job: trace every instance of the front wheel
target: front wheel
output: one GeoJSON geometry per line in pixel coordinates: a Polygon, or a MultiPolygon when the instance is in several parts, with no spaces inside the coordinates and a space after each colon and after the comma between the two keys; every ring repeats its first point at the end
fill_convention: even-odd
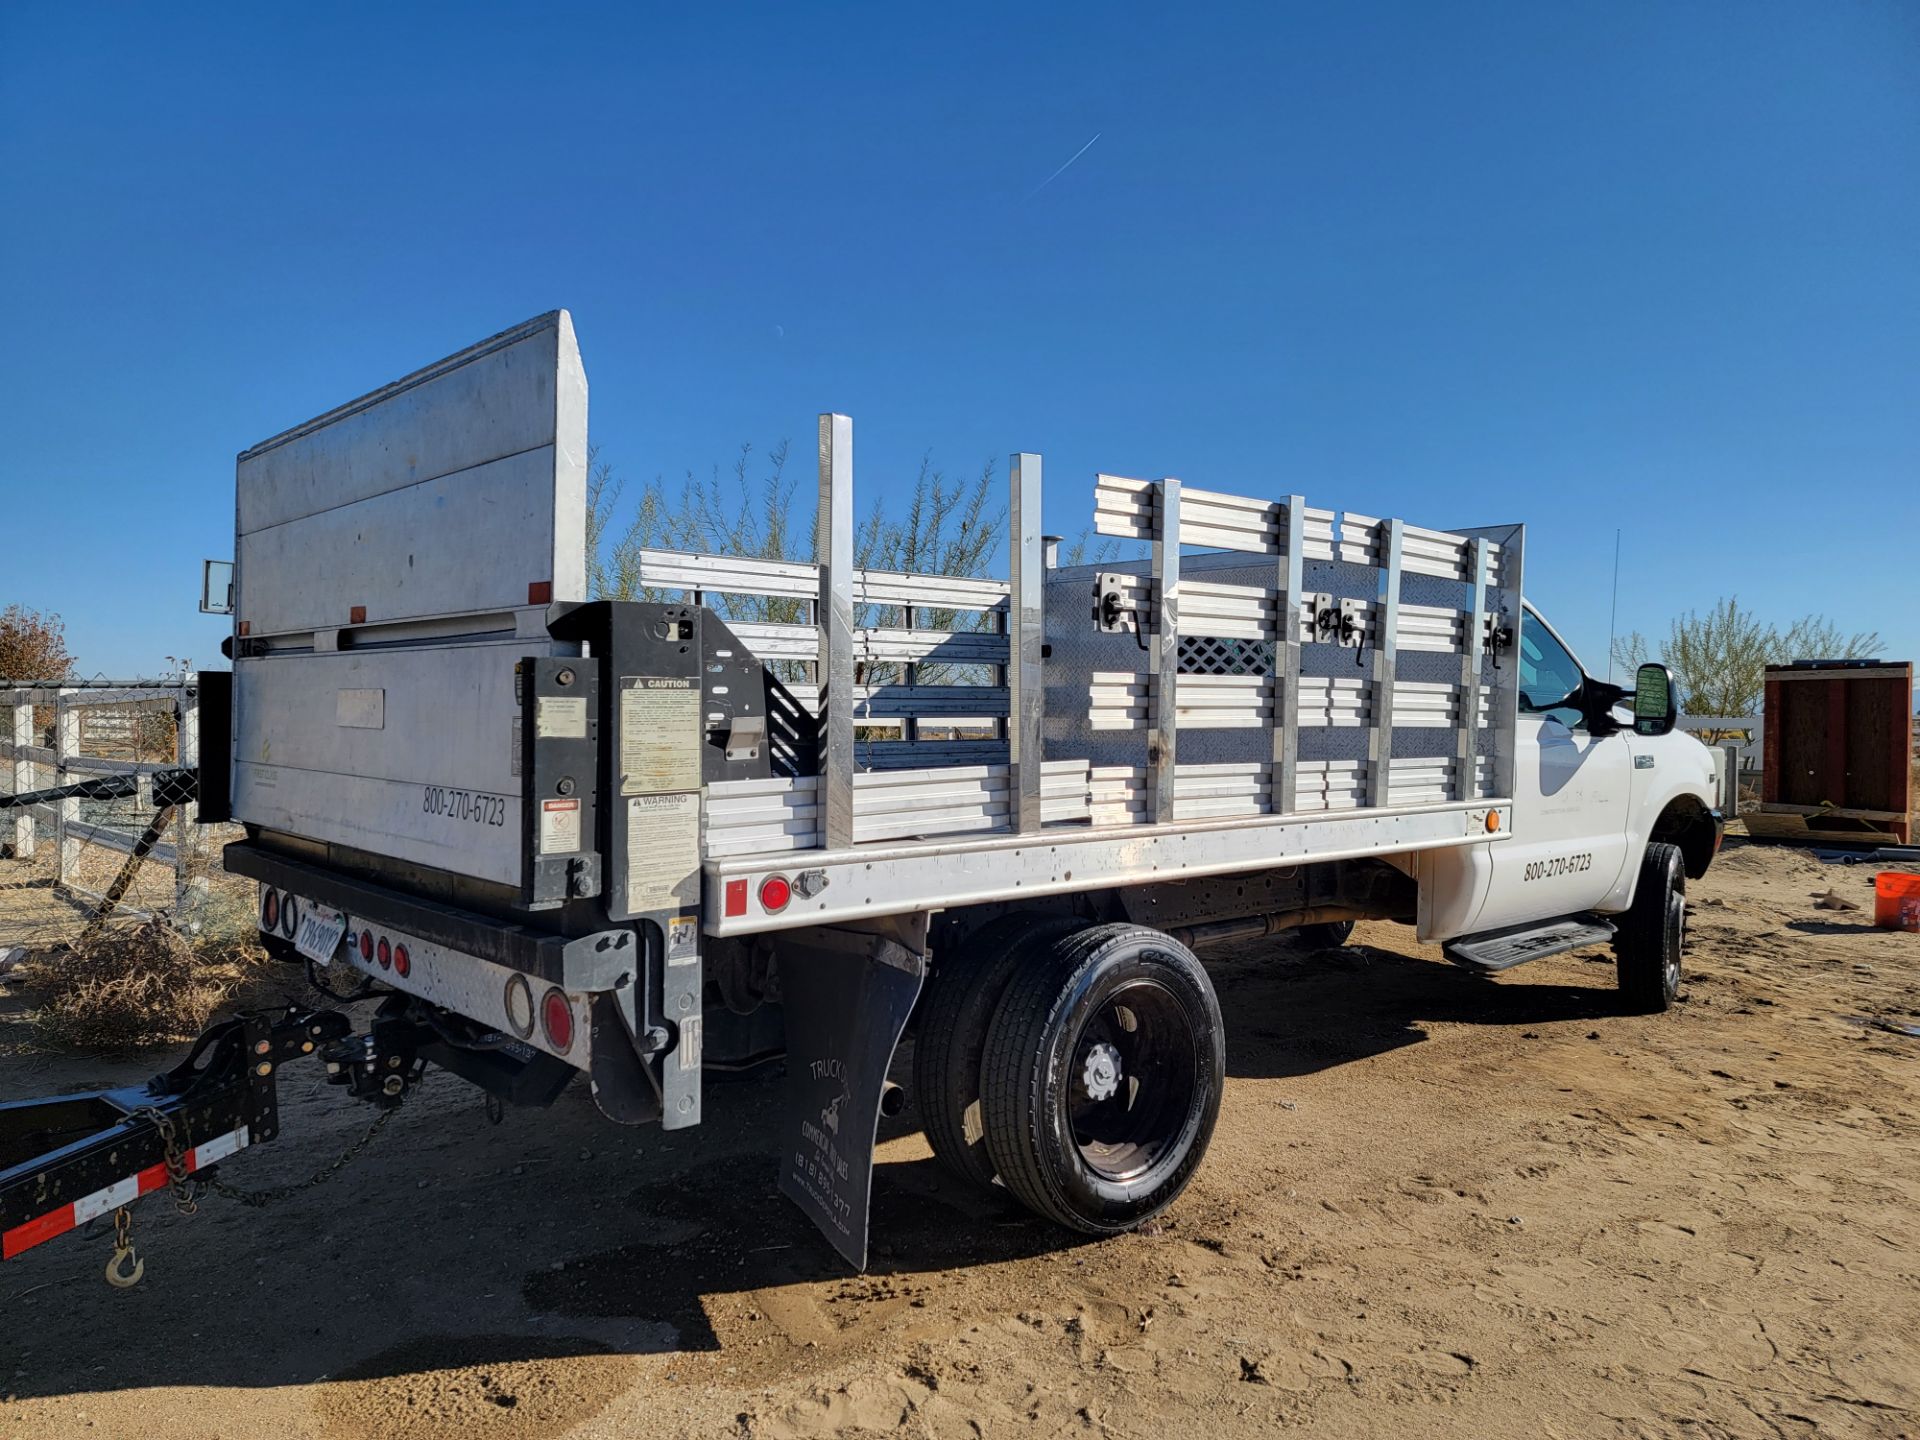
{"type": "Polygon", "coordinates": [[[1682,973],[1682,953],[1685,935],[1685,871],[1682,850],[1668,843],[1650,843],[1645,850],[1633,903],[1621,919],[1614,941],[1619,989],[1625,1006],[1634,1013],[1656,1013],[1669,1009],[1677,997],[1682,973]]]}
{"type": "Polygon", "coordinates": [[[1006,988],[989,1030],[981,1082],[987,1146],[1000,1179],[1030,1210],[1083,1233],[1108,1234],[1129,1230],[1165,1210],[1183,1190],[1201,1161],[1217,1120],[1224,1077],[1223,1025],[1210,981],[1191,952],[1161,932],[1124,923],[1089,927],[1056,941],[1006,988]]]}

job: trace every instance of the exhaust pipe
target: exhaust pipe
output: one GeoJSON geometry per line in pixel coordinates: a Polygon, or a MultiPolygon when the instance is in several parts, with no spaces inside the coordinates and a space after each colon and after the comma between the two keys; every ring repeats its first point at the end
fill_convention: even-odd
{"type": "Polygon", "coordinates": [[[1347,905],[1325,905],[1173,928],[1167,933],[1191,949],[1232,941],[1270,937],[1291,929],[1307,925],[1377,918],[1377,912],[1366,908],[1347,905]]]}

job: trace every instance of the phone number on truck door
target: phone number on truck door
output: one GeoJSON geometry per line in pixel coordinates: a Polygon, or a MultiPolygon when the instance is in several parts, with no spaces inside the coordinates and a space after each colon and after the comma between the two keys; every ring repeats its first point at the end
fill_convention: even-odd
{"type": "Polygon", "coordinates": [[[1523,881],[1532,881],[1583,872],[1591,868],[1593,857],[1591,853],[1583,853],[1527,863],[1523,871],[1523,881]]]}
{"type": "Polygon", "coordinates": [[[506,812],[506,801],[504,797],[434,786],[423,787],[423,813],[444,818],[450,821],[498,827],[504,827],[506,812]]]}

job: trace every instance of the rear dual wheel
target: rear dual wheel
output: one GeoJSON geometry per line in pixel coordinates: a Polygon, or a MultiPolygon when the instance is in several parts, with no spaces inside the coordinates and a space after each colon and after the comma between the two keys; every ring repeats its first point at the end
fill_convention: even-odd
{"type": "Polygon", "coordinates": [[[989,1025],[1014,973],[1037,951],[1085,923],[1068,917],[1015,915],[995,919],[965,939],[951,955],[938,958],[927,982],[914,1050],[914,1092],[927,1137],[937,1160],[952,1174],[976,1185],[991,1186],[996,1172],[985,1144],[981,1097],[981,1069],[989,1025]]]}
{"type": "Polygon", "coordinates": [[[1180,1195],[1201,1161],[1217,1120],[1224,1074],[1223,1026],[1210,982],[1191,952],[1161,932],[1134,925],[1110,924],[1082,928],[1050,940],[1012,973],[988,1029],[979,1079],[986,1154],[1002,1184],[1032,1210],[1066,1227],[1094,1235],[1125,1231],[1162,1212],[1180,1195]]]}

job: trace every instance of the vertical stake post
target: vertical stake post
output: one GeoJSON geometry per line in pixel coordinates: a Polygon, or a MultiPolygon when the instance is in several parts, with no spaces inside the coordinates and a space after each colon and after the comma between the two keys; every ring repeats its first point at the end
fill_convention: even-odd
{"type": "Polygon", "coordinates": [[[1490,693],[1491,717],[1496,730],[1495,755],[1491,788],[1495,797],[1510,799],[1516,795],[1518,672],[1523,615],[1525,526],[1516,526],[1501,539],[1498,561],[1497,607],[1489,601],[1490,623],[1508,628],[1512,634],[1504,658],[1497,651],[1492,662],[1497,667],[1490,693]]]}
{"type": "Polygon", "coordinates": [[[1044,637],[1044,562],[1042,527],[1042,460],[1040,455],[1022,452],[1010,456],[1010,588],[1008,617],[1010,722],[1008,732],[1013,830],[1022,833],[1038,831],[1042,826],[1044,697],[1043,645],[1044,637]]]}
{"type": "Polygon", "coordinates": [[[819,479],[816,560],[820,568],[818,601],[820,734],[819,785],[821,844],[832,851],[852,846],[854,837],[854,787],[853,494],[853,426],[849,416],[830,413],[819,416],[818,447],[819,479]]]}
{"type": "Polygon", "coordinates": [[[1275,584],[1274,611],[1272,767],[1269,809],[1274,814],[1294,813],[1297,808],[1298,734],[1298,693],[1302,651],[1299,632],[1301,598],[1304,590],[1304,497],[1290,494],[1284,502],[1275,584]]]}
{"type": "Polygon", "coordinates": [[[1394,694],[1403,543],[1403,522],[1396,518],[1384,521],[1385,560],[1382,595],[1374,611],[1375,624],[1373,666],[1372,726],[1370,730],[1367,804],[1375,809],[1389,805],[1394,723],[1394,694]]]}
{"type": "Polygon", "coordinates": [[[1483,661],[1485,649],[1487,566],[1487,540],[1477,537],[1468,540],[1467,555],[1471,598],[1463,640],[1460,685],[1460,714],[1456,748],[1458,772],[1455,800],[1479,799],[1477,736],[1479,732],[1483,661]]]}
{"type": "Polygon", "coordinates": [[[1151,563],[1154,591],[1151,609],[1154,631],[1149,652],[1149,676],[1153,691],[1152,721],[1148,736],[1147,817],[1150,824],[1165,824],[1175,819],[1175,779],[1177,759],[1178,599],[1180,571],[1180,510],[1181,482],[1173,477],[1160,481],[1155,494],[1158,502],[1151,563]]]}

